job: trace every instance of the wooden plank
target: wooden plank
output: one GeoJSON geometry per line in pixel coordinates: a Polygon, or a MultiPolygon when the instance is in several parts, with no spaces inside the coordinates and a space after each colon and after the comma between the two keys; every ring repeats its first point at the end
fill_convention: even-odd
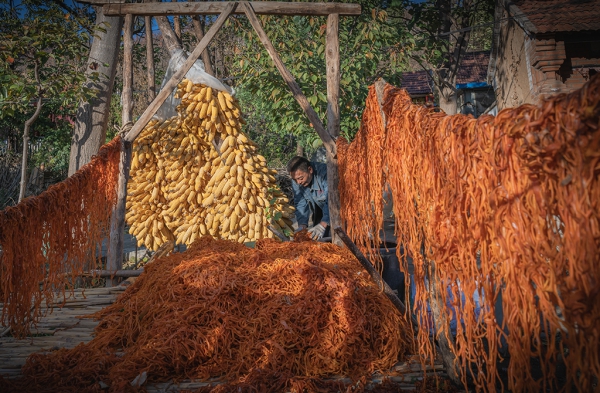
{"type": "MultiPolygon", "coordinates": [[[[273,61],[276,67],[288,85],[294,97],[304,111],[306,115],[326,147],[329,150],[335,151],[335,142],[325,129],[320,119],[301,90],[295,79],[285,66],[271,42],[264,31],[261,24],[256,15],[252,7],[256,3],[240,2],[240,6],[244,9],[250,22],[273,61]]],[[[308,4],[306,3],[296,3],[299,4],[308,4]]]]}
{"type": "Polygon", "coordinates": [[[91,272],[96,276],[103,277],[137,277],[144,271],[143,268],[139,270],[97,270],[91,272]]]}
{"type": "MultiPolygon", "coordinates": [[[[106,0],[103,7],[105,15],[122,15],[127,14],[156,16],[173,15],[209,15],[222,13],[229,4],[234,2],[220,1],[196,2],[156,3],[136,4],[137,3],[123,4],[105,4],[109,2],[106,0]]],[[[343,3],[324,3],[290,2],[259,1],[249,3],[256,14],[273,15],[307,15],[326,16],[330,14],[336,14],[346,16],[357,16],[361,14],[361,7],[359,4],[343,3]]],[[[240,14],[244,12],[240,9],[233,13],[240,14]]]]}
{"type": "Polygon", "coordinates": [[[153,33],[152,32],[152,16],[145,16],[145,23],[146,45],[147,78],[148,92],[148,103],[152,102],[156,96],[155,72],[154,65],[153,33]]]}
{"type": "MultiPolygon", "coordinates": [[[[157,96],[140,117],[131,130],[124,138],[127,141],[132,142],[139,134],[171,93],[189,70],[214,37],[224,23],[237,6],[237,3],[231,2],[227,2],[225,9],[190,55],[184,64],[171,78],[157,96]]],[[[143,4],[146,5],[153,5],[151,4],[143,4]]]]}
{"type": "MultiPolygon", "coordinates": [[[[326,60],[327,92],[327,128],[329,135],[335,139],[339,136],[340,130],[339,91],[340,80],[339,35],[339,14],[330,14],[327,19],[326,42],[326,50],[325,54],[326,60]]],[[[328,199],[328,204],[330,220],[329,224],[331,229],[342,226],[340,214],[341,204],[339,190],[339,173],[337,157],[337,149],[326,149],[327,165],[328,199]]],[[[330,229],[333,243],[340,246],[343,244],[340,238],[334,231],[330,229]]]]}

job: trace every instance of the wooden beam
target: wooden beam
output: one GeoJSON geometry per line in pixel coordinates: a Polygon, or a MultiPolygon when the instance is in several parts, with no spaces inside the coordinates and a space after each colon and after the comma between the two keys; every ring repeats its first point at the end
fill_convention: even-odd
{"type": "Polygon", "coordinates": [[[322,122],[317,114],[308,101],[306,97],[301,90],[295,79],[285,66],[271,42],[264,31],[261,24],[252,8],[254,3],[244,2],[240,2],[240,6],[244,9],[250,22],[280,73],[290,89],[294,97],[304,111],[309,120],[323,142],[327,150],[335,151],[335,142],[324,127],[322,122]]]}
{"type": "Polygon", "coordinates": [[[123,80],[122,103],[122,124],[124,125],[132,121],[133,103],[133,35],[134,16],[130,14],[126,15],[124,20],[123,45],[123,80]]]}
{"type": "MultiPolygon", "coordinates": [[[[117,190],[117,201],[113,209],[111,217],[111,223],[109,237],[109,243],[107,259],[107,269],[113,270],[118,270],[122,268],[124,242],[125,220],[125,216],[127,192],[127,184],[129,176],[132,156],[132,143],[122,139],[121,144],[121,149],[119,167],[119,174],[117,190]]],[[[106,286],[109,287],[116,285],[112,280],[106,280],[106,286]]]]}
{"type": "MultiPolygon", "coordinates": [[[[95,276],[110,278],[113,277],[139,277],[144,270],[143,268],[139,270],[93,270],[89,273],[95,276]]],[[[111,280],[106,280],[109,281],[111,280]]]]}
{"type": "Polygon", "coordinates": [[[148,103],[152,102],[156,96],[155,72],[154,63],[153,37],[152,28],[152,17],[148,16],[145,16],[146,47],[147,74],[148,96],[148,103]]]}
{"type": "MultiPolygon", "coordinates": [[[[330,14],[327,19],[326,42],[325,56],[326,60],[327,92],[327,128],[329,135],[335,139],[339,136],[340,130],[339,93],[340,78],[339,37],[339,14],[330,14]]],[[[342,224],[340,214],[341,204],[339,190],[339,173],[337,157],[337,150],[326,149],[327,165],[328,199],[328,204],[331,228],[341,227],[342,224]]],[[[335,231],[331,231],[333,244],[342,246],[342,241],[335,231]]]]}
{"type": "Polygon", "coordinates": [[[171,78],[153,101],[147,108],[124,138],[127,141],[132,141],[136,138],[167,98],[172,92],[190,69],[195,62],[211,41],[227,19],[235,9],[238,4],[234,2],[228,2],[226,8],[209,30],[190,55],[184,64],[171,78]]]}
{"type": "MultiPolygon", "coordinates": [[[[141,4],[137,3],[119,4],[108,4],[108,0],[104,0],[104,11],[105,15],[122,15],[126,14],[159,16],[164,15],[204,15],[221,14],[230,2],[224,1],[193,2],[159,3],[151,3],[141,4]]],[[[326,16],[330,14],[353,16],[361,15],[361,7],[359,4],[341,3],[325,3],[291,2],[259,1],[250,3],[253,9],[256,14],[275,15],[307,15],[326,16]]],[[[243,14],[243,10],[239,10],[233,13],[243,14]]]]}
{"type": "MultiPolygon", "coordinates": [[[[112,270],[118,270],[122,268],[124,242],[125,220],[125,214],[127,191],[127,185],[132,154],[132,144],[122,140],[119,167],[119,174],[117,190],[117,201],[112,211],[107,260],[107,269],[112,270]]],[[[129,14],[125,16],[123,31],[123,73],[122,110],[122,125],[130,124],[132,120],[133,102],[133,25],[134,18],[133,15],[129,14]]],[[[116,285],[115,281],[107,278],[105,286],[110,287],[116,285]]]]}

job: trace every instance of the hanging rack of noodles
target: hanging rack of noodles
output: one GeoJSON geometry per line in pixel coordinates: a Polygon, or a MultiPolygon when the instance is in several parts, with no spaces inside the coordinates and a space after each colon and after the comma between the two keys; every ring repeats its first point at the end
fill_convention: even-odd
{"type": "Polygon", "coordinates": [[[115,203],[121,141],[121,137],[117,137],[100,149],[98,155],[67,179],[50,187],[38,196],[27,198],[15,206],[7,208],[0,212],[0,295],[3,303],[2,324],[11,326],[14,335],[20,338],[28,334],[31,323],[35,323],[45,310],[44,300],[47,308],[52,302],[57,291],[61,291],[64,298],[66,288],[73,288],[74,278],[82,273],[96,257],[96,252],[109,225],[112,207],[115,203]]]}
{"type": "MultiPolygon", "coordinates": [[[[476,119],[463,115],[450,116],[413,104],[405,91],[386,85],[382,109],[388,125],[384,130],[374,87],[370,88],[360,131],[350,145],[340,137],[338,148],[342,221],[357,244],[366,249],[382,228],[383,221],[377,210],[381,205],[381,191],[389,184],[393,198],[397,238],[414,260],[414,278],[416,294],[412,308],[423,328],[433,325],[427,303],[433,300],[446,306],[435,332],[447,336],[460,365],[463,383],[470,377],[478,390],[493,392],[500,382],[496,367],[506,349],[510,359],[508,366],[508,388],[514,391],[538,392],[569,387],[578,391],[594,391],[600,377],[600,262],[600,77],[596,76],[578,91],[546,99],[539,105],[526,105],[501,111],[496,117],[484,115],[476,119]],[[539,359],[542,378],[532,377],[532,359],[539,359]],[[564,361],[566,381],[558,382],[556,365],[564,361]],[[435,273],[431,279],[431,262],[435,262],[435,273]],[[430,292],[428,285],[435,285],[437,290],[430,292]]],[[[421,328],[417,335],[422,352],[432,358],[435,352],[428,338],[431,329],[421,328]]],[[[404,255],[399,255],[402,270],[407,274],[407,263],[404,255]]]]}

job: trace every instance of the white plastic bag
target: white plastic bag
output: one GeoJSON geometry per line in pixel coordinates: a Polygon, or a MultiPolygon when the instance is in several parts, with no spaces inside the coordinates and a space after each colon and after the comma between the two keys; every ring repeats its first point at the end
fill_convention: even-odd
{"type": "MultiPolygon", "coordinates": [[[[206,73],[203,62],[198,59],[193,65],[187,73],[185,77],[196,84],[203,84],[218,90],[227,92],[233,96],[236,90],[224,84],[216,78],[206,73]]],[[[175,51],[168,64],[166,72],[161,85],[161,91],[166,83],[172,76],[176,72],[183,66],[189,55],[189,53],[180,49],[175,51]]],[[[176,88],[172,94],[168,97],[162,105],[157,111],[153,118],[163,120],[173,117],[177,114],[176,108],[181,99],[175,98],[176,88]]]]}

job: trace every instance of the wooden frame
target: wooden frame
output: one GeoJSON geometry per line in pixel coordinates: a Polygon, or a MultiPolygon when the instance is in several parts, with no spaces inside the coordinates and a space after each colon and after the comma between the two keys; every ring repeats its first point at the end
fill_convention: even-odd
{"type": "MultiPolygon", "coordinates": [[[[124,15],[129,14],[149,16],[176,15],[209,15],[222,13],[229,2],[219,1],[194,2],[132,3],[124,3],[124,0],[83,0],[79,2],[103,6],[104,15],[124,15]]],[[[336,14],[344,16],[357,16],[361,14],[361,8],[360,4],[344,3],[281,2],[258,1],[249,3],[256,14],[261,15],[302,15],[325,16],[336,14]]],[[[234,14],[244,14],[245,10],[239,9],[234,14]]]]}
{"type": "MultiPolygon", "coordinates": [[[[128,170],[131,159],[131,144],[182,79],[202,53],[230,15],[235,14],[245,14],[250,22],[285,81],[325,145],[327,153],[327,169],[329,192],[329,203],[332,232],[334,243],[341,245],[342,241],[332,228],[342,227],[339,212],[340,205],[338,186],[339,179],[336,146],[335,141],[340,133],[339,90],[340,81],[338,24],[340,15],[361,15],[361,6],[356,4],[326,3],[244,2],[184,2],[129,4],[124,4],[122,0],[83,0],[82,2],[99,5],[103,5],[103,10],[106,15],[128,15],[129,20],[134,15],[154,16],[165,15],[196,15],[221,14],[187,59],[182,68],[175,73],[149,105],[139,119],[124,137],[123,151],[121,158],[119,181],[118,202],[113,215],[113,223],[124,225],[124,216],[128,170]],[[303,93],[292,75],[282,62],[276,50],[264,31],[256,14],[281,15],[316,15],[327,16],[326,44],[327,106],[327,129],[323,124],[303,93]]],[[[99,272],[104,276],[110,277],[126,275],[137,276],[141,271],[126,272],[120,271],[121,265],[114,259],[122,257],[123,229],[113,236],[111,224],[110,246],[121,253],[111,252],[108,263],[108,270],[99,272]]],[[[443,361],[452,379],[457,382],[456,361],[450,350],[448,342],[443,337],[438,342],[443,361]]],[[[377,83],[376,87],[380,108],[383,94],[383,83],[377,83]]],[[[441,318],[436,305],[432,305],[436,322],[441,318]]],[[[131,32],[125,31],[126,39],[130,38],[131,32]]],[[[400,301],[399,308],[406,309],[400,301]]],[[[123,120],[129,116],[124,112],[123,120]]],[[[127,50],[132,51],[128,44],[127,50]]]]}
{"type": "MultiPolygon", "coordinates": [[[[130,149],[132,143],[203,52],[230,15],[242,13],[246,15],[277,68],[326,147],[328,167],[329,203],[332,229],[341,225],[339,214],[340,207],[338,187],[339,180],[335,140],[339,134],[339,49],[338,26],[340,15],[360,15],[361,6],[356,4],[328,3],[242,2],[215,2],[187,3],[182,2],[133,4],[127,4],[112,0],[86,0],[87,3],[102,5],[105,15],[127,15],[127,19],[134,15],[144,15],[148,19],[151,15],[210,14],[221,13],[218,18],[190,55],[181,69],[176,72],[155,97],[131,129],[124,137],[123,154],[122,161],[128,156],[130,161],[132,155],[125,150],[130,149]],[[289,15],[327,15],[326,61],[327,67],[327,129],[302,92],[294,77],[285,66],[263,29],[256,14],[289,15]]],[[[108,264],[109,270],[118,270],[121,265],[120,257],[123,247],[122,235],[111,234],[108,264]]],[[[124,221],[126,186],[129,166],[122,162],[119,182],[124,184],[118,195],[118,206],[115,211],[115,218],[124,221]]],[[[115,233],[125,224],[114,224],[115,233]]],[[[340,239],[334,234],[334,243],[342,245],[340,239]]],[[[124,120],[130,116],[124,116],[124,120]]]]}

